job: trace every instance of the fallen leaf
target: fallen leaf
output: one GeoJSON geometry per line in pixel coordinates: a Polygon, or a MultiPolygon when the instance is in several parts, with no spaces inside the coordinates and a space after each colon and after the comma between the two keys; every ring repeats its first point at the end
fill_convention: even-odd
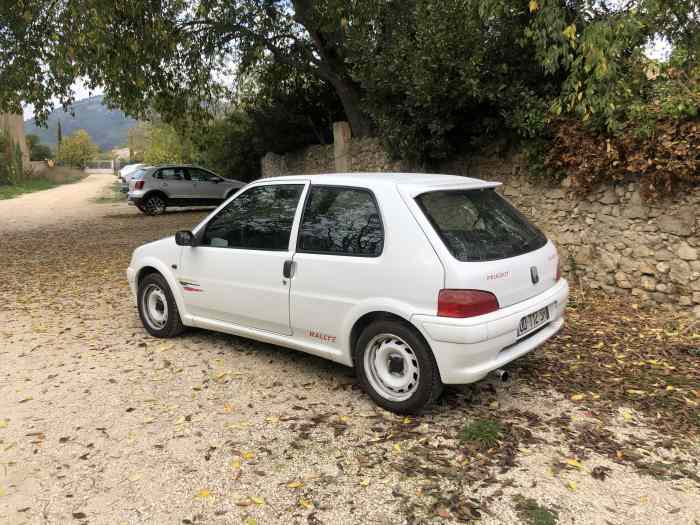
{"type": "Polygon", "coordinates": [[[240,460],[236,458],[231,461],[230,465],[232,469],[237,470],[241,468],[241,464],[240,460]]]}
{"type": "Polygon", "coordinates": [[[576,482],[573,481],[569,481],[567,484],[567,488],[572,491],[572,492],[577,490],[577,486],[576,482]]]}
{"type": "Polygon", "coordinates": [[[303,482],[299,481],[290,481],[292,482],[288,482],[286,486],[291,489],[295,489],[300,488],[304,486],[303,482]]]}
{"type": "Polygon", "coordinates": [[[7,427],[10,421],[4,420],[0,420],[0,429],[8,428],[7,427]]]}
{"type": "Polygon", "coordinates": [[[197,498],[201,498],[203,499],[213,497],[208,489],[203,489],[199,491],[196,496],[197,498]]]}
{"type": "Polygon", "coordinates": [[[310,509],[313,508],[313,504],[310,500],[302,498],[299,498],[299,502],[298,500],[299,506],[300,506],[306,509],[310,509]]]}
{"type": "Polygon", "coordinates": [[[253,460],[255,457],[255,453],[251,451],[246,451],[242,453],[242,455],[243,459],[248,460],[253,460]]]}
{"type": "Polygon", "coordinates": [[[573,401],[579,401],[584,399],[585,398],[585,394],[573,394],[570,399],[573,401]]]}
{"type": "Polygon", "coordinates": [[[263,498],[255,496],[251,496],[250,498],[252,502],[259,506],[260,506],[265,504],[265,500],[263,498]]]}
{"type": "Polygon", "coordinates": [[[579,469],[579,470],[583,468],[583,466],[578,460],[574,459],[566,459],[566,464],[574,468],[579,469]]]}

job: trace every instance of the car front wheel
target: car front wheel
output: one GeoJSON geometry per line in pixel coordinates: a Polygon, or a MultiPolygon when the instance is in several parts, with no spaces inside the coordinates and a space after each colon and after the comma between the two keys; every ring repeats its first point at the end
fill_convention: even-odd
{"type": "Polygon", "coordinates": [[[184,329],[175,300],[169,287],[164,277],[157,273],[151,273],[141,280],[138,290],[138,308],[141,321],[151,336],[162,338],[168,338],[178,336],[184,329]]]}
{"type": "Polygon", "coordinates": [[[145,213],[149,215],[159,215],[164,213],[167,205],[166,201],[164,197],[160,195],[151,195],[144,201],[143,206],[145,213]]]}
{"type": "Polygon", "coordinates": [[[437,365],[430,349],[419,334],[412,328],[396,321],[377,321],[366,327],[358,339],[355,350],[355,364],[362,387],[378,405],[390,411],[405,414],[419,413],[438,398],[443,388],[437,365]]]}

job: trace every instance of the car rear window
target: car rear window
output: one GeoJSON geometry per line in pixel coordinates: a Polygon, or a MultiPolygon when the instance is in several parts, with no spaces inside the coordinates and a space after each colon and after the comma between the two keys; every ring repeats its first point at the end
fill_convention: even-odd
{"type": "Polygon", "coordinates": [[[131,178],[133,180],[138,181],[136,180],[141,180],[144,176],[144,175],[147,170],[143,169],[139,169],[135,171],[131,178]]]}
{"type": "Polygon", "coordinates": [[[420,207],[454,257],[460,261],[484,261],[495,260],[517,256],[540,248],[546,244],[546,237],[519,212],[491,188],[486,189],[433,191],[421,194],[415,198],[420,207]]]}

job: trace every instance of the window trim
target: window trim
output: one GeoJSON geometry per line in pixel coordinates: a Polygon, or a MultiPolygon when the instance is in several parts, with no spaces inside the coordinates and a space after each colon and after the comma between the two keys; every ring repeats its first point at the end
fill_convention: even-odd
{"type": "Polygon", "coordinates": [[[282,252],[291,253],[290,244],[292,240],[298,214],[299,214],[299,205],[305,196],[304,193],[308,185],[306,181],[281,181],[276,183],[271,181],[270,183],[256,184],[249,187],[236,195],[233,199],[225,201],[224,205],[219,209],[215,210],[213,214],[204,221],[198,229],[195,235],[197,239],[200,243],[204,240],[207,229],[211,222],[231,204],[242,195],[252,190],[263,187],[274,186],[283,186],[296,185],[301,186],[301,190],[295,211],[290,230],[289,240],[286,248],[275,249],[263,248],[257,248],[230,246],[214,246],[203,244],[198,244],[197,247],[219,249],[277,253],[282,252]]]}
{"type": "Polygon", "coordinates": [[[386,241],[386,231],[381,209],[375,194],[373,190],[367,187],[346,185],[320,184],[309,184],[308,190],[306,194],[302,211],[298,227],[296,247],[295,253],[336,256],[343,257],[378,258],[383,255],[386,241]],[[369,194],[376,207],[382,233],[382,242],[381,249],[378,254],[374,255],[351,253],[346,253],[319,251],[304,250],[301,246],[301,236],[304,219],[312,192],[314,188],[319,188],[361,191],[369,194]]]}

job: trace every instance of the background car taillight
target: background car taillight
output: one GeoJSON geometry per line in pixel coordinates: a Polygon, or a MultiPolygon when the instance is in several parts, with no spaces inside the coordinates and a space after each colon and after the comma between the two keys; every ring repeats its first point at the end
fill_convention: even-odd
{"type": "Polygon", "coordinates": [[[476,316],[486,314],[498,310],[499,306],[497,298],[493,293],[477,290],[443,289],[439,291],[438,302],[438,316],[444,317],[463,318],[476,316]]]}
{"type": "Polygon", "coordinates": [[[139,190],[143,188],[144,186],[144,181],[142,180],[140,180],[135,182],[134,187],[135,190],[139,190]]]}

